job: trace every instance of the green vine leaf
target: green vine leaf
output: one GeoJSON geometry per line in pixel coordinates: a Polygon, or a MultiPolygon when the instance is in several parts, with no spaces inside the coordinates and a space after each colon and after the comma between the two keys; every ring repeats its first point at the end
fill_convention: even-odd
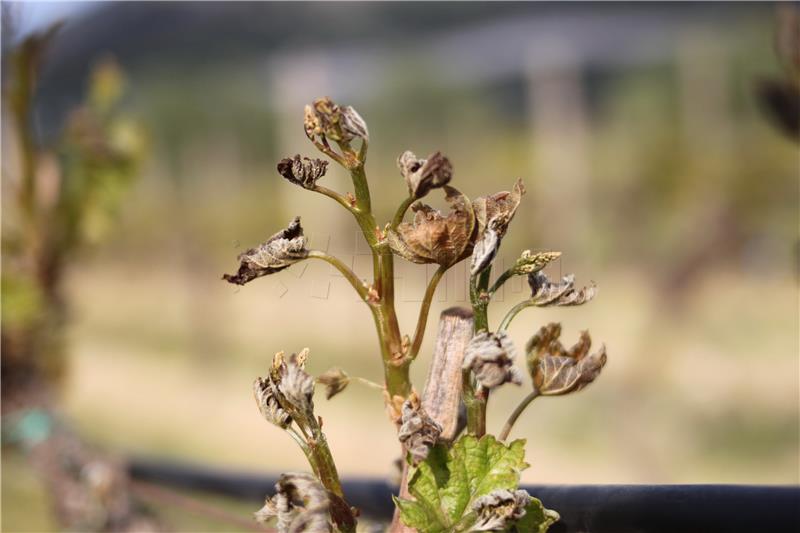
{"type": "MultiPolygon", "coordinates": [[[[476,500],[495,491],[501,490],[514,491],[518,486],[521,471],[529,466],[524,460],[524,440],[517,440],[506,445],[489,435],[480,438],[470,435],[464,435],[449,448],[441,444],[432,448],[426,460],[411,472],[408,488],[415,500],[394,498],[403,522],[423,533],[470,531],[478,517],[473,507],[476,500]]],[[[544,510],[539,501],[532,499],[526,510],[530,507],[531,517],[519,519],[526,524],[524,531],[545,531],[557,514],[544,510]],[[535,529],[527,529],[529,525],[535,529]]]]}
{"type": "Polygon", "coordinates": [[[540,500],[532,497],[525,509],[525,515],[506,531],[510,533],[545,533],[549,527],[560,519],[559,514],[555,511],[544,508],[540,500]]]}

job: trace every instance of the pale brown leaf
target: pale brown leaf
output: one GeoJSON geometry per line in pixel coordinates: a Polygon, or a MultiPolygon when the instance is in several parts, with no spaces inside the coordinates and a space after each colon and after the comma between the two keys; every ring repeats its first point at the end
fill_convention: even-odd
{"type": "Polygon", "coordinates": [[[574,306],[581,305],[591,300],[595,297],[597,290],[593,282],[589,286],[576,290],[574,286],[574,275],[571,274],[563,277],[559,282],[552,282],[546,275],[541,272],[535,272],[528,275],[528,282],[531,289],[531,297],[529,301],[531,305],[542,307],[551,306],[574,306]]]}
{"type": "Polygon", "coordinates": [[[522,382],[520,373],[514,366],[514,360],[516,356],[516,350],[508,334],[504,330],[496,333],[482,331],[475,335],[466,347],[463,368],[471,370],[480,385],[488,389],[495,388],[506,383],[513,383],[518,385],[522,382]]]}
{"type": "Polygon", "coordinates": [[[421,198],[427,195],[430,190],[443,187],[451,181],[453,169],[450,160],[439,152],[435,152],[424,159],[420,159],[410,151],[405,151],[398,159],[398,166],[406,182],[410,195],[414,198],[421,198]]]}
{"type": "Polygon", "coordinates": [[[535,388],[541,395],[562,395],[580,390],[595,380],[602,370],[607,360],[605,345],[596,352],[590,355],[591,340],[587,331],[582,332],[578,342],[567,351],[558,339],[561,332],[560,324],[551,323],[541,329],[529,342],[527,348],[527,362],[535,388]]]}
{"type": "Polygon", "coordinates": [[[474,226],[474,217],[470,204],[464,195],[454,188],[445,185],[446,199],[452,208],[446,217],[439,211],[425,204],[419,203],[413,205],[411,210],[415,212],[414,221],[401,223],[396,230],[390,230],[387,235],[391,249],[400,256],[414,263],[435,263],[445,266],[450,266],[465,258],[471,250],[470,241],[474,226]]]}
{"type": "Polygon", "coordinates": [[[401,415],[401,423],[398,433],[398,438],[409,453],[413,465],[417,465],[427,458],[429,451],[436,443],[442,431],[442,427],[428,415],[422,406],[419,397],[413,393],[403,404],[401,415]]]}
{"type": "Polygon", "coordinates": [[[489,266],[495,258],[502,240],[525,192],[524,186],[521,180],[517,180],[511,192],[504,191],[485,197],[477,198],[473,203],[477,230],[474,236],[474,246],[470,269],[471,276],[475,276],[489,266]]]}
{"type": "Polygon", "coordinates": [[[317,382],[325,386],[326,392],[326,399],[330,400],[333,397],[344,390],[349,385],[350,381],[348,374],[338,367],[330,369],[317,377],[317,382]]]}

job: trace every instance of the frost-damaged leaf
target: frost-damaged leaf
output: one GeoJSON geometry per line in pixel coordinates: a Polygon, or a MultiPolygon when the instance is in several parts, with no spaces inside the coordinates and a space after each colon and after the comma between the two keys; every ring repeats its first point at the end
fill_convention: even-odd
{"type": "Polygon", "coordinates": [[[398,433],[398,438],[410,455],[412,465],[416,466],[428,456],[430,450],[436,443],[442,431],[442,427],[428,415],[422,406],[419,397],[413,393],[404,403],[402,407],[401,424],[398,433]]]}
{"type": "Polygon", "coordinates": [[[277,392],[272,381],[268,378],[257,377],[253,385],[255,399],[262,416],[269,422],[281,428],[286,428],[291,424],[292,420],[288,412],[281,407],[277,392]]]}
{"type": "Polygon", "coordinates": [[[526,193],[525,188],[521,179],[518,179],[515,183],[512,191],[504,191],[485,197],[479,197],[473,203],[478,231],[480,236],[488,226],[494,226],[501,238],[504,236],[511,221],[521,201],[521,197],[526,193]]]}
{"type": "Polygon", "coordinates": [[[286,401],[295,409],[313,416],[314,379],[304,370],[309,351],[306,347],[298,354],[293,354],[286,359],[283,352],[279,352],[275,355],[270,373],[270,377],[278,391],[286,401]]]}
{"type": "Polygon", "coordinates": [[[249,249],[238,256],[240,266],[236,274],[223,274],[223,279],[234,284],[243,285],[257,278],[278,272],[307,257],[306,241],[300,221],[300,217],[295,217],[288,227],[282,230],[257,247],[249,249]]]}
{"type": "Polygon", "coordinates": [[[415,212],[413,223],[402,222],[395,231],[389,231],[387,236],[391,249],[400,256],[414,263],[435,263],[448,267],[464,259],[471,251],[471,241],[475,220],[471,205],[466,197],[454,188],[445,185],[446,199],[452,208],[446,217],[439,211],[425,204],[419,203],[414,204],[411,209],[415,212]]]}
{"type": "Polygon", "coordinates": [[[430,190],[443,187],[451,181],[453,169],[450,160],[439,152],[430,155],[425,159],[420,159],[410,151],[405,151],[398,159],[397,164],[406,182],[410,195],[414,198],[423,198],[430,190]]]}
{"type": "Polygon", "coordinates": [[[503,331],[493,333],[482,331],[472,338],[466,347],[463,368],[472,370],[479,384],[488,389],[493,389],[505,383],[513,383],[519,385],[523,382],[520,373],[514,366],[514,359],[516,355],[516,350],[508,334],[503,331]]]}
{"type": "Polygon", "coordinates": [[[343,142],[348,142],[356,138],[368,139],[369,135],[366,124],[362,117],[351,106],[339,106],[328,97],[323,97],[313,101],[311,105],[305,106],[304,115],[304,129],[308,138],[314,142],[322,141],[326,139],[343,142]]]}
{"type": "Polygon", "coordinates": [[[501,239],[496,230],[489,226],[483,233],[480,239],[475,243],[471,258],[470,271],[470,275],[474,276],[486,269],[493,261],[499,248],[501,239]]]}
{"type": "Polygon", "coordinates": [[[477,499],[472,505],[472,509],[477,515],[477,519],[472,528],[473,531],[499,531],[504,530],[523,517],[526,513],[526,508],[532,497],[524,490],[511,491],[504,489],[499,489],[477,499]]]}
{"type": "Polygon", "coordinates": [[[330,502],[327,492],[320,482],[312,475],[307,473],[287,473],[282,475],[275,486],[276,494],[265,501],[265,505],[254,515],[257,521],[264,523],[273,518],[277,518],[276,528],[279,533],[331,533],[333,529],[330,520],[330,502]]]}
{"type": "Polygon", "coordinates": [[[577,343],[568,350],[564,348],[559,339],[562,327],[556,323],[551,323],[541,328],[537,334],[532,337],[527,346],[527,364],[535,387],[541,395],[562,395],[580,390],[594,381],[601,372],[607,360],[605,345],[590,356],[591,340],[587,331],[582,332],[577,343]]]}
{"type": "Polygon", "coordinates": [[[551,306],[574,306],[581,305],[593,299],[597,292],[596,286],[592,283],[587,287],[576,290],[574,286],[574,275],[571,274],[563,277],[559,282],[553,282],[544,274],[540,272],[536,272],[528,275],[528,282],[531,289],[531,297],[529,301],[531,305],[542,307],[551,306]]]}
{"type": "Polygon", "coordinates": [[[278,173],[287,180],[294,184],[307,189],[313,189],[319,179],[325,175],[328,163],[329,162],[318,159],[311,159],[297,154],[292,158],[285,158],[279,161],[277,168],[278,173]]]}
{"type": "Polygon", "coordinates": [[[477,198],[473,203],[477,228],[475,247],[473,251],[470,270],[471,275],[473,276],[484,270],[494,259],[504,236],[525,192],[523,182],[518,179],[511,192],[503,191],[490,196],[477,198]]]}
{"type": "Polygon", "coordinates": [[[524,440],[517,440],[507,445],[497,441],[492,435],[486,435],[479,439],[471,435],[465,435],[456,441],[450,449],[440,444],[434,447],[427,458],[412,472],[409,484],[409,491],[416,501],[396,499],[404,524],[424,532],[469,531],[479,517],[471,507],[480,498],[498,490],[515,491],[518,487],[520,472],[528,466],[524,461],[524,440]]]}
{"type": "Polygon", "coordinates": [[[560,519],[559,514],[555,511],[544,508],[540,500],[531,497],[529,504],[525,507],[525,515],[506,531],[513,533],[545,533],[549,527],[560,519]]]}
{"type": "Polygon", "coordinates": [[[258,377],[254,383],[254,393],[257,404],[262,415],[266,420],[275,425],[285,429],[294,421],[300,423],[314,416],[313,409],[314,379],[304,369],[309,349],[304,349],[298,354],[293,354],[287,358],[282,350],[274,355],[270,371],[266,377],[258,377]]]}

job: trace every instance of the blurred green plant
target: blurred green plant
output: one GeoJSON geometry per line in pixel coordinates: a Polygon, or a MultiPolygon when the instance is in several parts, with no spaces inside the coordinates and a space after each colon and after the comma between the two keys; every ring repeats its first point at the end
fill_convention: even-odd
{"type": "Polygon", "coordinates": [[[33,125],[34,103],[39,72],[60,25],[56,25],[41,33],[29,35],[10,49],[3,62],[12,71],[3,93],[4,107],[13,126],[3,141],[15,148],[19,156],[3,167],[2,288],[2,401],[4,442],[18,444],[47,488],[58,522],[67,529],[93,530],[153,529],[154,524],[130,504],[123,467],[90,449],[59,418],[55,390],[67,364],[63,340],[68,308],[61,292],[65,270],[76,261],[82,248],[106,236],[144,157],[146,145],[142,129],[121,107],[125,84],[124,75],[113,59],[102,60],[92,69],[86,100],[68,116],[64,130],[52,147],[38,146],[33,125]]]}
{"type": "MultiPolygon", "coordinates": [[[[575,289],[573,275],[553,283],[540,271],[561,253],[525,251],[490,287],[491,270],[499,248],[525,192],[521,179],[508,191],[471,200],[450,184],[454,173],[450,160],[438,151],[423,159],[406,150],[396,161],[408,192],[388,224],[377,224],[365,168],[370,137],[366,123],[352,107],[338,105],[328,98],[319,98],[305,108],[304,131],[318,150],[349,171],[354,191],[343,194],[319,185],[329,163],[296,155],[279,161],[278,174],[295,185],[331,198],[354,216],[372,253],[373,281],[362,281],[343,261],[326,253],[308,248],[299,216],[265,242],[240,254],[238,271],[222,278],[240,286],[308,259],[321,259],[339,270],[369,308],[374,318],[384,369],[384,397],[390,420],[395,424],[406,459],[397,515],[391,531],[404,531],[407,526],[423,533],[454,531],[545,531],[559,516],[518,488],[520,472],[524,467],[524,441],[503,442],[524,409],[539,395],[562,395],[582,389],[598,376],[606,361],[605,348],[590,356],[588,332],[568,351],[558,341],[559,325],[549,325],[530,342],[529,367],[535,390],[521,402],[504,428],[500,441],[486,434],[486,407],[492,390],[506,383],[522,384],[521,374],[514,366],[516,349],[505,330],[516,315],[526,307],[578,306],[595,297],[595,286],[575,289]],[[457,413],[447,413],[437,421],[427,412],[410,380],[409,369],[419,353],[435,288],[449,267],[469,258],[471,311],[456,313],[469,321],[467,334],[472,338],[458,355],[457,367],[448,382],[437,385],[462,399],[466,412],[466,426],[445,437],[441,421],[457,413]],[[394,301],[394,254],[416,264],[438,264],[423,297],[413,337],[401,334],[394,301]],[[488,310],[492,297],[504,283],[515,276],[527,276],[532,296],[512,309],[493,332],[489,326],[488,310]],[[447,214],[421,202],[430,192],[441,188],[451,209],[447,214]],[[409,209],[415,214],[412,222],[403,222],[409,209]]],[[[286,474],[255,517],[261,521],[276,519],[279,531],[354,532],[357,514],[346,504],[334,460],[313,405],[315,379],[305,371],[308,349],[288,357],[278,351],[267,377],[257,379],[253,387],[257,404],[266,420],[287,432],[304,451],[314,474],[286,474]]],[[[332,369],[315,380],[326,387],[328,399],[341,392],[351,380],[341,369],[332,369]]]]}
{"type": "Polygon", "coordinates": [[[12,51],[9,59],[14,74],[4,95],[16,130],[15,146],[19,149],[19,173],[13,176],[4,168],[4,184],[14,192],[4,201],[2,294],[4,371],[7,363],[19,359],[35,365],[46,362],[42,368],[49,373],[61,365],[60,341],[44,344],[37,342],[43,332],[59,332],[64,316],[63,302],[59,290],[65,268],[75,259],[85,245],[95,243],[107,236],[127,191],[136,175],[147,149],[143,131],[134,119],[120,110],[126,79],[112,58],[98,63],[91,72],[86,100],[69,115],[63,132],[51,148],[37,147],[31,123],[37,76],[48,45],[59,27],[55,27],[42,34],[29,36],[12,51]]]}

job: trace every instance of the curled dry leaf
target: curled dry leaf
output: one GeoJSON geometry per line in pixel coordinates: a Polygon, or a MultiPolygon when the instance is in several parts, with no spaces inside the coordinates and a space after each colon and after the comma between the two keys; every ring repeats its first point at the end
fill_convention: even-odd
{"type": "Polygon", "coordinates": [[[341,108],[341,125],[342,131],[346,139],[361,138],[367,140],[369,139],[369,134],[366,122],[352,106],[345,106],[341,108]]]}
{"type": "Polygon", "coordinates": [[[362,138],[368,140],[368,132],[366,123],[360,115],[351,106],[339,106],[328,97],[323,97],[313,101],[311,105],[306,105],[304,112],[304,129],[308,138],[314,142],[329,140],[341,142],[349,142],[356,138],[362,138]]]}
{"type": "Polygon", "coordinates": [[[475,276],[487,268],[493,262],[499,248],[501,239],[496,230],[491,227],[487,227],[475,244],[472,252],[470,268],[470,275],[475,276]]]}
{"type": "Polygon", "coordinates": [[[518,179],[515,183],[512,191],[504,191],[485,197],[477,198],[472,204],[474,210],[477,228],[476,240],[471,262],[470,272],[473,276],[484,270],[494,260],[501,241],[504,236],[525,192],[523,182],[518,179]]]}
{"type": "Polygon", "coordinates": [[[405,151],[398,159],[397,163],[401,173],[408,187],[409,193],[415,199],[424,197],[430,190],[443,187],[451,181],[453,169],[450,160],[438,151],[430,155],[425,159],[420,159],[410,151],[405,151]]]}
{"type": "Polygon", "coordinates": [[[277,389],[291,406],[299,411],[313,416],[314,379],[305,370],[305,364],[309,351],[307,347],[298,354],[293,354],[287,359],[282,352],[278,352],[273,359],[273,363],[270,375],[277,389]]]}
{"type": "Polygon", "coordinates": [[[264,378],[258,377],[254,382],[254,395],[259,409],[262,415],[269,422],[284,429],[288,427],[292,421],[291,416],[282,407],[277,397],[277,392],[272,381],[268,378],[264,378]]]}
{"type": "Polygon", "coordinates": [[[596,352],[590,355],[591,339],[587,331],[581,333],[578,342],[569,349],[565,349],[559,340],[562,328],[556,323],[551,323],[541,328],[527,344],[527,363],[535,388],[543,395],[562,395],[577,391],[592,383],[601,372],[607,360],[605,345],[596,352]]]}
{"type": "Polygon", "coordinates": [[[328,162],[318,159],[311,159],[306,157],[302,157],[298,154],[291,158],[283,158],[277,165],[277,170],[280,175],[292,183],[307,189],[313,189],[319,179],[325,175],[328,162]]]}
{"type": "Polygon", "coordinates": [[[273,235],[268,240],[257,247],[249,249],[238,256],[240,263],[238,271],[234,274],[223,274],[223,279],[234,284],[243,285],[257,278],[278,272],[307,257],[306,241],[300,221],[300,217],[295,217],[288,227],[273,235]]]}
{"type": "Polygon", "coordinates": [[[505,383],[514,383],[518,385],[522,383],[521,375],[514,365],[514,359],[516,355],[516,350],[510,338],[506,332],[502,331],[495,333],[482,331],[472,338],[466,348],[463,369],[469,369],[474,373],[479,384],[488,389],[495,388],[505,383]]]}
{"type": "Polygon", "coordinates": [[[523,517],[526,512],[525,508],[531,500],[530,495],[524,490],[518,490],[512,491],[504,489],[500,489],[480,497],[473,502],[472,509],[478,516],[476,521],[471,530],[476,531],[498,531],[505,530],[515,522],[523,517]]]}
{"type": "Polygon", "coordinates": [[[265,505],[254,515],[257,521],[263,523],[277,517],[276,527],[279,533],[331,533],[333,529],[329,519],[330,501],[327,492],[320,482],[313,475],[306,473],[287,473],[282,475],[275,486],[276,494],[265,501],[265,505]]]}
{"type": "Polygon", "coordinates": [[[314,417],[313,408],[314,380],[304,369],[305,363],[309,349],[305,349],[298,354],[293,354],[287,358],[282,351],[275,354],[268,376],[257,378],[254,383],[254,395],[260,411],[266,420],[277,426],[285,429],[294,421],[301,422],[314,417]]]}
{"type": "Polygon", "coordinates": [[[404,402],[402,407],[401,422],[398,435],[400,441],[408,451],[413,465],[415,466],[426,459],[430,450],[436,443],[443,428],[425,412],[417,395],[413,393],[410,398],[404,402]]]}
{"type": "Polygon", "coordinates": [[[403,222],[394,230],[390,230],[387,235],[391,249],[397,254],[413,263],[435,263],[448,267],[464,259],[471,252],[471,239],[473,232],[475,219],[469,200],[455,188],[445,186],[446,199],[452,208],[446,217],[439,211],[425,204],[416,203],[411,208],[415,215],[412,223],[403,222]]]}
{"type": "Polygon", "coordinates": [[[326,399],[330,400],[333,397],[344,390],[349,385],[350,381],[348,374],[338,367],[329,369],[329,370],[317,377],[317,382],[325,386],[326,390],[326,399]]]}
{"type": "Polygon", "coordinates": [[[531,289],[531,297],[529,301],[531,305],[543,307],[548,306],[574,306],[581,305],[591,300],[595,297],[597,290],[593,282],[587,287],[576,290],[574,286],[574,275],[571,274],[563,277],[559,282],[553,282],[544,274],[540,272],[536,272],[528,275],[528,282],[531,289]]]}

